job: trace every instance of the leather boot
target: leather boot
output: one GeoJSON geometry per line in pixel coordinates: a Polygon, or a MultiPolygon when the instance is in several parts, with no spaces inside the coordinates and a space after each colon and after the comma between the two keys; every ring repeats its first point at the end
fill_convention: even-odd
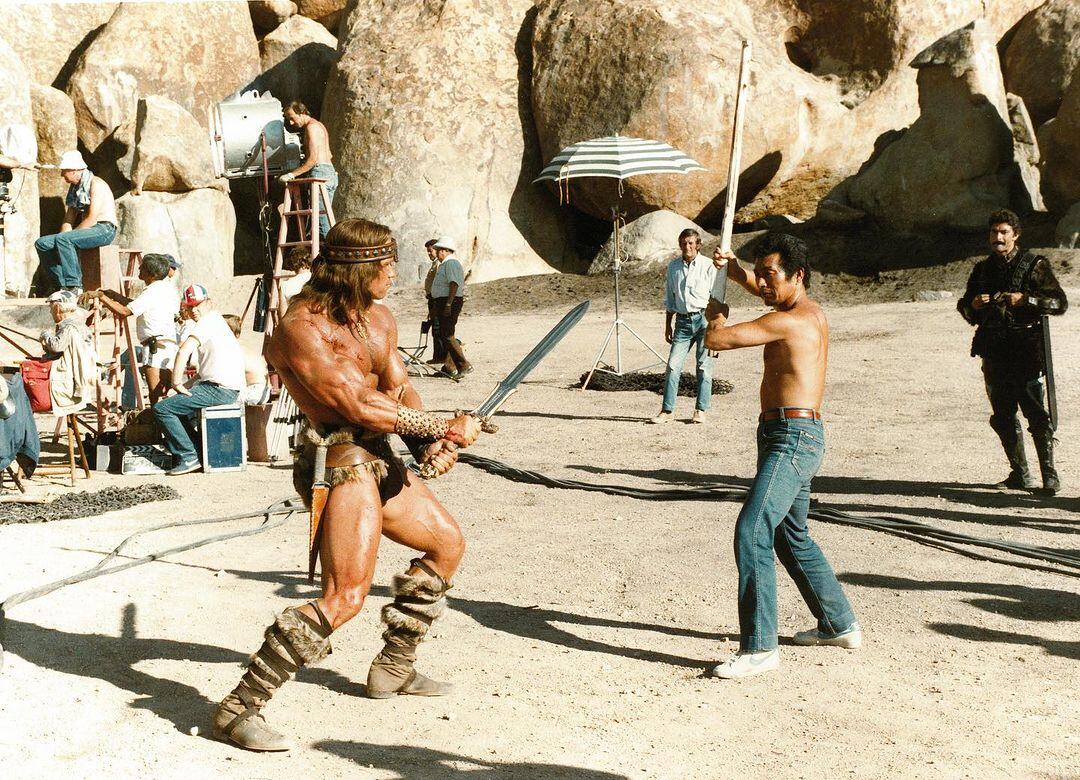
{"type": "Polygon", "coordinates": [[[1053,496],[1061,489],[1060,480],[1054,464],[1054,441],[1052,429],[1032,434],[1039,461],[1041,475],[1043,484],[1040,493],[1053,496]]]}
{"type": "Polygon", "coordinates": [[[253,751],[285,751],[292,747],[291,741],[270,726],[260,712],[276,691],[301,667],[325,658],[331,651],[329,637],[333,629],[316,602],[310,602],[319,618],[317,622],[295,608],[286,609],[266,631],[264,644],[251,659],[247,670],[237,687],[220,703],[213,720],[213,737],[253,751]]]}
{"type": "Polygon", "coordinates": [[[1019,421],[1015,420],[1011,428],[996,429],[1011,468],[1010,473],[1006,479],[994,485],[995,489],[1002,490],[1014,489],[1019,490],[1030,490],[1038,487],[1029,470],[1021,427],[1019,421]]]}
{"type": "Polygon", "coordinates": [[[401,695],[440,696],[450,693],[450,684],[432,680],[415,670],[416,648],[427,632],[432,622],[445,611],[445,593],[451,587],[437,573],[421,560],[417,559],[411,562],[412,567],[421,569],[423,573],[415,575],[398,575],[393,578],[391,588],[395,599],[382,609],[382,618],[387,627],[383,635],[385,646],[372,662],[368,675],[366,694],[369,698],[381,699],[401,695]]]}

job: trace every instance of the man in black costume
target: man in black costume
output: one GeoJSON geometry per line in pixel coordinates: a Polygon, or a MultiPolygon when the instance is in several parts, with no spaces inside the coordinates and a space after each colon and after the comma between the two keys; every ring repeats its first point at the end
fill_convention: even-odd
{"type": "Polygon", "coordinates": [[[988,222],[991,255],[975,265],[957,308],[967,322],[977,326],[971,349],[971,355],[981,357],[986,390],[992,409],[990,424],[999,437],[1011,468],[1008,477],[996,485],[999,489],[1036,489],[1036,484],[1029,471],[1017,408],[1024,413],[1038,455],[1044,493],[1053,495],[1061,488],[1053,457],[1055,423],[1050,414],[1044,379],[1046,368],[1041,315],[1060,315],[1067,309],[1067,299],[1046,258],[1019,247],[1020,223],[1016,214],[1008,210],[999,210],[990,215],[988,222]]]}

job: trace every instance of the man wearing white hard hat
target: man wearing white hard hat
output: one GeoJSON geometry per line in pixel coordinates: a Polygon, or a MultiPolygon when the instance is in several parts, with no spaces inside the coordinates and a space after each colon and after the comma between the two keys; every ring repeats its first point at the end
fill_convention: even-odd
{"type": "Polygon", "coordinates": [[[435,242],[434,246],[437,260],[439,264],[432,281],[431,290],[434,310],[437,314],[440,333],[446,348],[446,358],[441,370],[443,375],[455,380],[459,379],[474,369],[466,358],[461,343],[456,337],[456,325],[464,303],[465,287],[464,271],[460,263],[454,255],[456,251],[456,243],[452,237],[444,236],[435,242]]]}
{"type": "Polygon", "coordinates": [[[118,224],[113,194],[107,183],[102,179],[93,175],[78,151],[69,151],[62,155],[59,166],[61,177],[69,186],[65,201],[65,215],[59,233],[41,236],[35,243],[41,264],[48,270],[59,288],[81,294],[83,285],[78,250],[106,246],[114,241],[118,224]]]}

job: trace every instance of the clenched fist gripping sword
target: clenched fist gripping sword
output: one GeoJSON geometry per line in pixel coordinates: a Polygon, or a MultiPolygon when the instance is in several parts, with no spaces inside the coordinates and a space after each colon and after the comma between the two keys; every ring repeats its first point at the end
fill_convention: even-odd
{"type": "MultiPolygon", "coordinates": [[[[481,420],[483,432],[494,433],[498,428],[490,421],[494,415],[517,389],[520,384],[584,316],[590,305],[590,301],[584,301],[569,311],[493,390],[486,399],[468,414],[481,420]]],[[[427,463],[419,465],[418,472],[424,479],[431,479],[437,475],[434,467],[427,463]]],[[[458,416],[464,412],[455,412],[458,416]]]]}

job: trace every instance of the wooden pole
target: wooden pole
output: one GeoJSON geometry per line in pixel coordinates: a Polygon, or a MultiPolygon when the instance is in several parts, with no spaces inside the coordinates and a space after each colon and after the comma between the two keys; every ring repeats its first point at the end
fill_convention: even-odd
{"type": "MultiPolygon", "coordinates": [[[[749,41],[744,40],[742,46],[738,86],[734,114],[725,203],[719,248],[721,252],[730,253],[741,161],[743,128],[745,117],[750,70],[751,48],[749,41]]],[[[726,303],[727,270],[726,265],[717,274],[711,297],[721,303],[726,303]]]]}

